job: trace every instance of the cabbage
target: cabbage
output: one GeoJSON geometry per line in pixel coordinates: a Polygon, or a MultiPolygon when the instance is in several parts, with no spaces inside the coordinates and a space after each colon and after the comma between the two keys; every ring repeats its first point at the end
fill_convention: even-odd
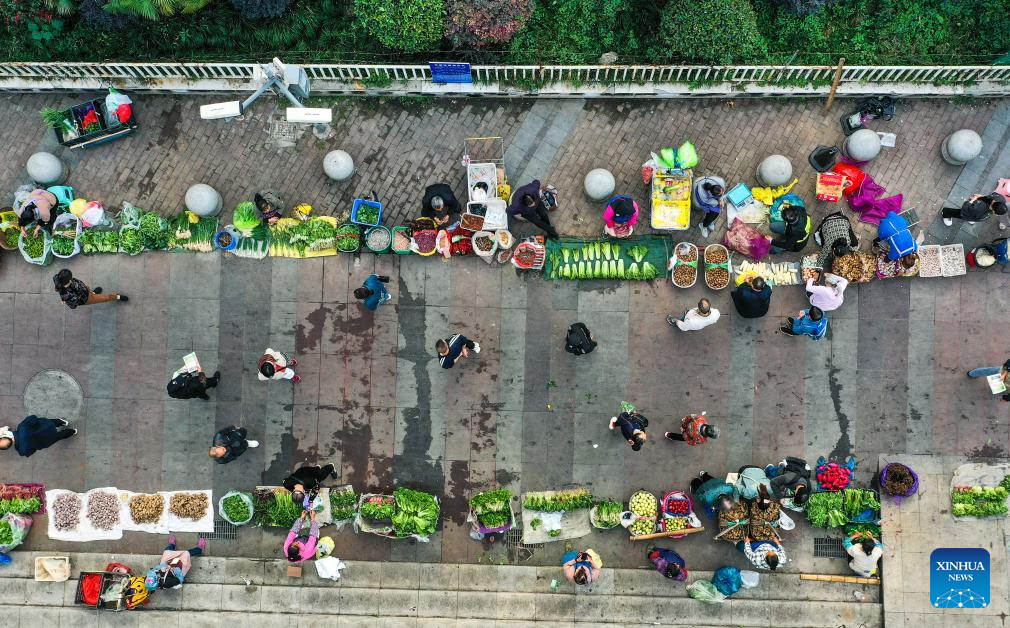
{"type": "Polygon", "coordinates": [[[234,211],[232,222],[235,227],[247,236],[254,228],[258,226],[261,222],[257,208],[253,202],[246,201],[238,204],[234,211]]]}

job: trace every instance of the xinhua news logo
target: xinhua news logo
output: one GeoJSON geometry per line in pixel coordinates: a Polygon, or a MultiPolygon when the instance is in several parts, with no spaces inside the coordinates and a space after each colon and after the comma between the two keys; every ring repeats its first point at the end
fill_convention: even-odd
{"type": "Polygon", "coordinates": [[[939,608],[959,608],[970,609],[985,608],[990,602],[990,556],[988,551],[978,548],[941,548],[933,551],[930,556],[930,594],[932,606],[939,608]]]}

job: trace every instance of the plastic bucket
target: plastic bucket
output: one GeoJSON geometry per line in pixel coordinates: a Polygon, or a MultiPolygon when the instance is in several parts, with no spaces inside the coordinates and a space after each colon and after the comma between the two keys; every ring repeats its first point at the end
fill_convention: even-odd
{"type": "Polygon", "coordinates": [[[229,226],[215,234],[214,239],[215,246],[225,251],[231,251],[238,247],[239,241],[239,235],[233,228],[229,226]]]}
{"type": "Polygon", "coordinates": [[[366,248],[371,251],[378,254],[389,252],[391,248],[392,236],[390,230],[385,227],[380,225],[369,229],[366,231],[364,239],[366,248]],[[387,239],[386,245],[382,247],[374,247],[369,244],[369,236],[379,232],[384,232],[387,239]]]}
{"type": "MultiPolygon", "coordinates": [[[[396,233],[403,233],[407,236],[409,242],[410,235],[409,227],[404,226],[392,227],[391,234],[394,241],[396,233]]],[[[403,249],[398,249],[393,246],[391,240],[391,250],[395,253],[403,255],[408,255],[412,253],[408,241],[408,246],[403,249]]]]}

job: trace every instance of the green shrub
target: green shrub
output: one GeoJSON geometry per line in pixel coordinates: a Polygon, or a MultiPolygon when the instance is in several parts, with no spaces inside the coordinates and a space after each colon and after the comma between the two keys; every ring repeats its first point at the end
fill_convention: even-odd
{"type": "Polygon", "coordinates": [[[151,20],[156,20],[163,16],[169,16],[179,13],[187,14],[197,12],[213,2],[213,0],[109,0],[104,9],[111,13],[133,15],[151,20]]]}
{"type": "Polygon", "coordinates": [[[446,14],[445,35],[454,47],[478,48],[483,46],[508,43],[527,21],[533,10],[534,4],[533,0],[446,0],[446,14]]]}
{"type": "Polygon", "coordinates": [[[408,52],[428,51],[437,49],[442,37],[445,11],[444,0],[354,0],[355,15],[369,33],[387,47],[408,52]]]}
{"type": "Polygon", "coordinates": [[[248,19],[254,19],[273,18],[280,17],[288,7],[290,0],[231,0],[231,4],[240,12],[242,16],[248,19]]]}
{"type": "Polygon", "coordinates": [[[763,60],[767,53],[767,42],[758,29],[756,15],[748,0],[672,0],[664,7],[657,45],[651,49],[650,56],[657,62],[722,64],[745,63],[763,60]]]}
{"type": "Polygon", "coordinates": [[[518,63],[559,63],[566,64],[595,63],[601,54],[612,51],[623,57],[635,55],[639,50],[638,40],[633,29],[628,26],[632,5],[626,0],[543,0],[537,2],[533,13],[525,28],[512,39],[509,56],[512,61],[518,63]]]}

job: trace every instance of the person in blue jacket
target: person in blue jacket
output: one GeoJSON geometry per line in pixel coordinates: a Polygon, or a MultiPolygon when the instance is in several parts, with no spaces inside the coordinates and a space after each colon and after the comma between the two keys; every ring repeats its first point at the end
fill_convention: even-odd
{"type": "Polygon", "coordinates": [[[69,423],[63,419],[52,419],[30,415],[17,426],[13,432],[6,427],[0,428],[0,450],[5,450],[13,446],[20,456],[28,457],[38,451],[49,447],[61,440],[69,438],[77,434],[78,430],[69,427],[69,423]]]}
{"type": "Polygon", "coordinates": [[[362,286],[354,290],[354,295],[356,298],[364,301],[364,305],[369,311],[374,311],[383,303],[391,299],[391,296],[384,284],[390,281],[389,276],[379,276],[373,273],[365,281],[362,286]]]}
{"type": "Polygon", "coordinates": [[[730,293],[738,313],[742,318],[761,318],[769,311],[772,289],[761,276],[754,276],[739,286],[730,293]]]}
{"type": "Polygon", "coordinates": [[[784,333],[795,336],[807,335],[816,340],[823,338],[826,333],[828,323],[828,319],[821,309],[814,306],[800,312],[797,318],[788,317],[786,323],[779,329],[784,333]]]}
{"type": "Polygon", "coordinates": [[[918,243],[909,230],[909,224],[907,220],[892,210],[879,222],[878,237],[873,240],[873,244],[886,252],[888,260],[895,261],[917,252],[918,248],[918,243]]]}

